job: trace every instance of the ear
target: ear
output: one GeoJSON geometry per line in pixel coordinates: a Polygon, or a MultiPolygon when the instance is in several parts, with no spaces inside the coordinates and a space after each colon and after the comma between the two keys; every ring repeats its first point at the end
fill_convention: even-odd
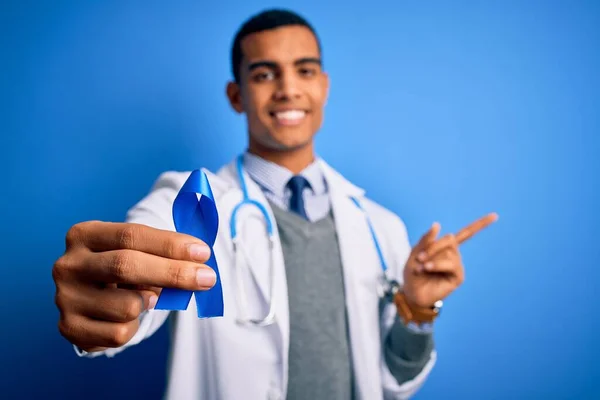
{"type": "Polygon", "coordinates": [[[227,84],[226,90],[226,94],[229,100],[231,107],[238,113],[243,113],[243,108],[241,96],[241,92],[239,84],[232,81],[227,84]]]}

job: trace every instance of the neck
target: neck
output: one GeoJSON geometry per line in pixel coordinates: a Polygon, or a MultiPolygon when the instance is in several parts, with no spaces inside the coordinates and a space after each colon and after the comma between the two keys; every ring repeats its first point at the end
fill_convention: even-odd
{"type": "Polygon", "coordinates": [[[304,146],[292,149],[282,150],[274,150],[265,148],[251,143],[248,149],[248,152],[274,163],[287,169],[295,175],[298,174],[312,163],[315,159],[313,142],[311,142],[304,146]]]}

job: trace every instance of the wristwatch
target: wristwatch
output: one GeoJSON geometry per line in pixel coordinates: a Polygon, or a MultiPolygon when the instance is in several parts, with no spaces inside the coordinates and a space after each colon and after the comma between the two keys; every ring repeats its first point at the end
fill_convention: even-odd
{"type": "Polygon", "coordinates": [[[431,324],[439,315],[443,306],[443,301],[436,301],[432,307],[421,307],[408,302],[400,284],[395,281],[391,281],[388,294],[393,300],[397,308],[397,311],[404,324],[414,323],[418,325],[423,324],[431,324]]]}

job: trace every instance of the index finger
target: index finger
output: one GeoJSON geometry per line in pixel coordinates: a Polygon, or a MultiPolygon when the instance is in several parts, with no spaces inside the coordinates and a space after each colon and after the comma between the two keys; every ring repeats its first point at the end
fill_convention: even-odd
{"type": "Polygon", "coordinates": [[[498,218],[497,213],[491,213],[477,220],[459,231],[455,236],[458,243],[461,244],[472,237],[477,233],[490,225],[495,222],[498,218]]]}
{"type": "Polygon", "coordinates": [[[212,268],[206,265],[188,261],[170,259],[132,250],[117,250],[98,253],[86,253],[84,262],[80,266],[89,280],[104,283],[117,283],[129,285],[140,285],[164,288],[165,287],[176,288],[186,290],[209,290],[215,283],[217,278],[216,273],[212,268]]]}
{"type": "Polygon", "coordinates": [[[140,224],[130,223],[117,223],[93,221],[77,224],[71,228],[67,237],[67,246],[81,244],[92,251],[133,250],[166,258],[172,259],[197,261],[203,263],[209,259],[211,254],[210,248],[202,241],[193,236],[171,231],[163,230],[140,224]]]}

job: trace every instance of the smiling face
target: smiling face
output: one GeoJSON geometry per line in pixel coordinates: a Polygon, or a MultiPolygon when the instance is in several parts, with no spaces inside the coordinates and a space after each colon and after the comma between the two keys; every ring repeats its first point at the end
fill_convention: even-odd
{"type": "Polygon", "coordinates": [[[303,26],[292,25],[250,34],[241,41],[242,58],[239,83],[232,82],[228,85],[227,92],[231,105],[237,112],[246,114],[249,133],[249,150],[259,154],[271,152],[288,152],[304,149],[312,153],[313,139],[323,122],[323,110],[327,97],[329,84],[327,75],[322,71],[319,46],[315,37],[309,29],[303,26]]]}

